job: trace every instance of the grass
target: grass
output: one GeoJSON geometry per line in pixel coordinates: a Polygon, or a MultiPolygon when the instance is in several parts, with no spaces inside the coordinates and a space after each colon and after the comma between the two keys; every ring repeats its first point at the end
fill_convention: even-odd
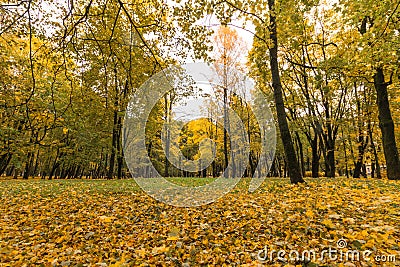
{"type": "MultiPolygon", "coordinates": [[[[18,195],[30,192],[47,195],[51,194],[56,195],[64,192],[73,191],[80,194],[101,193],[142,193],[142,191],[134,179],[111,180],[97,179],[75,179],[53,180],[31,179],[27,180],[17,179],[4,179],[0,181],[0,195],[18,195]]],[[[356,179],[340,177],[338,178],[305,178],[307,184],[312,184],[326,187],[330,187],[338,185],[345,185],[346,182],[351,181],[350,188],[357,189],[373,188],[378,185],[384,189],[396,190],[400,190],[400,183],[389,183],[384,179],[356,179]]],[[[216,178],[209,177],[205,178],[187,177],[171,177],[166,179],[172,183],[183,186],[193,187],[202,186],[213,182],[216,178]]],[[[255,192],[280,192],[290,183],[288,178],[279,178],[273,177],[265,179],[263,185],[255,192]]],[[[251,178],[242,178],[232,192],[246,192],[251,178]]]]}

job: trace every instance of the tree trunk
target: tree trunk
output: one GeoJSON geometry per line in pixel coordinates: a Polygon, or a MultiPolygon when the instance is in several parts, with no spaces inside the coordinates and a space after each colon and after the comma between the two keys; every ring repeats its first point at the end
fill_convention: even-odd
{"type": "Polygon", "coordinates": [[[362,174],[362,170],[364,163],[364,157],[365,151],[367,147],[368,141],[368,136],[365,141],[362,130],[363,129],[359,129],[359,133],[358,142],[359,142],[358,149],[358,157],[357,162],[356,162],[354,171],[353,178],[360,178],[361,172],[362,174]]]}
{"type": "MultiPolygon", "coordinates": [[[[253,176],[255,172],[256,164],[257,160],[256,162],[254,154],[251,150],[249,156],[249,168],[247,173],[247,177],[253,177],[253,176]]],[[[274,166],[274,164],[271,165],[274,166]]],[[[272,168],[271,171],[272,173],[272,168]]]]}
{"type": "Polygon", "coordinates": [[[374,142],[372,128],[370,121],[368,124],[368,133],[370,138],[370,142],[373,152],[374,156],[374,160],[372,163],[372,178],[374,178],[375,176],[374,174],[376,173],[376,179],[377,178],[382,178],[381,173],[380,165],[379,161],[376,147],[374,142]]]}
{"type": "Polygon", "coordinates": [[[378,67],[374,76],[374,83],[377,94],[377,102],[379,114],[379,123],[382,133],[382,137],[384,153],[386,161],[388,179],[393,180],[400,180],[400,163],[399,158],[394,131],[394,125],[390,109],[387,90],[388,83],[386,83],[384,77],[383,68],[379,68],[378,67]]]}
{"type": "Polygon", "coordinates": [[[275,10],[275,0],[268,0],[269,11],[270,21],[270,38],[272,42],[272,45],[269,49],[271,70],[272,76],[272,86],[274,90],[274,97],[277,113],[278,122],[285,153],[286,160],[288,164],[288,172],[290,177],[291,183],[297,183],[304,182],[298,162],[294,148],[293,143],[288,125],[286,113],[283,98],[282,86],[280,76],[278,62],[278,49],[277,28],[275,10]]]}
{"type": "Polygon", "coordinates": [[[2,156],[0,160],[0,176],[4,173],[8,166],[11,160],[12,156],[12,154],[7,152],[7,153],[2,156]]]}
{"type": "Polygon", "coordinates": [[[321,133],[320,143],[323,144],[323,152],[325,163],[325,176],[331,178],[335,177],[336,171],[335,149],[335,138],[336,134],[332,134],[334,133],[328,124],[328,129],[327,133],[321,133]]]}
{"type": "Polygon", "coordinates": [[[223,145],[224,151],[223,149],[224,155],[224,168],[228,174],[227,175],[226,177],[229,177],[229,171],[227,170],[228,164],[229,166],[228,147],[228,116],[227,97],[228,99],[227,91],[226,72],[226,66],[224,66],[224,79],[223,98],[223,113],[224,119],[223,117],[224,122],[223,123],[224,127],[223,138],[223,145]]]}
{"type": "Polygon", "coordinates": [[[35,163],[33,169],[32,174],[34,175],[32,176],[36,176],[38,175],[37,171],[38,172],[39,159],[40,151],[38,148],[36,155],[35,163]]]}
{"type": "Polygon", "coordinates": [[[50,171],[49,176],[49,180],[52,180],[53,176],[54,175],[57,168],[58,168],[59,164],[58,160],[60,152],[59,154],[59,148],[57,148],[57,151],[56,156],[53,163],[52,168],[50,171]]]}
{"type": "Polygon", "coordinates": [[[33,152],[28,152],[27,159],[24,170],[23,179],[28,179],[31,174],[31,171],[33,163],[33,159],[34,155],[33,152]]]}
{"type": "Polygon", "coordinates": [[[115,160],[117,149],[118,128],[118,111],[116,110],[114,111],[113,120],[112,140],[112,146],[111,151],[109,168],[108,173],[108,179],[112,179],[114,175],[114,170],[115,160]]]}
{"type": "Polygon", "coordinates": [[[312,141],[312,146],[311,144],[312,152],[312,177],[314,178],[318,178],[319,176],[319,157],[320,159],[318,152],[318,137],[319,136],[315,135],[313,140],[312,141]]]}
{"type": "Polygon", "coordinates": [[[333,141],[329,141],[327,145],[327,151],[325,160],[326,172],[325,174],[326,176],[331,178],[335,177],[336,170],[335,161],[335,153],[334,149],[335,145],[333,141]]]}
{"type": "MultiPolygon", "coordinates": [[[[357,87],[357,83],[355,81],[354,84],[355,95],[356,101],[357,111],[358,139],[358,155],[357,160],[355,164],[355,167],[353,177],[356,178],[360,178],[360,177],[364,163],[364,156],[368,143],[368,135],[365,139],[364,136],[364,123],[363,112],[361,104],[361,102],[358,96],[359,94],[357,87]]],[[[364,102],[367,103],[366,95],[365,93],[365,89],[363,90],[364,94],[364,102]]]]}
{"type": "Polygon", "coordinates": [[[120,115],[118,118],[118,127],[117,146],[117,150],[118,148],[117,155],[117,178],[120,179],[122,178],[123,158],[123,156],[122,143],[121,145],[122,139],[122,118],[120,115]]]}
{"type": "Polygon", "coordinates": [[[347,151],[345,150],[347,150],[346,146],[346,142],[344,138],[343,132],[343,128],[342,130],[343,146],[344,152],[345,168],[346,179],[347,178],[349,178],[348,162],[347,151]]]}
{"type": "Polygon", "coordinates": [[[170,128],[172,108],[172,101],[170,96],[168,99],[168,94],[166,94],[164,98],[165,106],[165,114],[166,125],[167,123],[168,127],[166,127],[165,148],[165,159],[164,170],[164,174],[165,178],[170,176],[169,172],[170,164],[169,160],[170,152],[170,128]]]}
{"type": "Polygon", "coordinates": [[[6,176],[12,176],[15,169],[15,166],[13,165],[11,166],[6,171],[6,176]]]}
{"type": "Polygon", "coordinates": [[[299,134],[297,132],[295,133],[298,146],[299,160],[300,161],[299,164],[300,164],[303,177],[304,177],[305,173],[305,167],[304,156],[303,145],[300,138],[299,134]]]}

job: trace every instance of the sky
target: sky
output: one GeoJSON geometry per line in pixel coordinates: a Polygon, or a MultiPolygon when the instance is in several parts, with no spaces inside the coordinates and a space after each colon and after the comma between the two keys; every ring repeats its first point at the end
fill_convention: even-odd
{"type": "MultiPolygon", "coordinates": [[[[198,76],[193,78],[201,83],[197,83],[197,86],[205,93],[211,95],[207,98],[199,97],[188,97],[184,104],[178,104],[173,107],[173,113],[175,114],[175,118],[184,121],[188,121],[199,118],[205,117],[207,114],[206,108],[207,102],[211,100],[217,102],[221,108],[221,103],[217,101],[217,99],[213,91],[213,87],[208,83],[207,79],[203,79],[198,76]]],[[[253,33],[255,29],[254,24],[248,23],[243,30],[242,26],[244,21],[234,19],[231,23],[232,24],[231,28],[235,29],[246,45],[247,53],[242,54],[240,62],[244,64],[247,62],[247,55],[252,47],[253,41],[253,33]]],[[[209,27],[215,30],[217,30],[221,25],[215,15],[208,15],[195,23],[199,25],[209,27]]],[[[194,60],[191,52],[186,58],[182,60],[186,63],[190,63],[203,62],[200,60],[194,60]]],[[[177,5],[173,0],[167,0],[167,4],[173,7],[177,5]]],[[[190,73],[202,73],[202,70],[191,70],[190,73]]]]}

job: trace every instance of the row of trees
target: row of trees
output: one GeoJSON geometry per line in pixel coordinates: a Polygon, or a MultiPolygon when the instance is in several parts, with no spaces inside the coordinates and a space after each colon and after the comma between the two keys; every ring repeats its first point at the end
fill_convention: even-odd
{"type": "Polygon", "coordinates": [[[293,183],[302,182],[302,177],[304,153],[301,135],[311,149],[313,176],[317,176],[320,160],[324,162],[323,168],[327,177],[334,177],[341,168],[348,176],[350,171],[358,178],[363,169],[367,152],[372,151],[372,164],[375,176],[380,176],[380,167],[386,160],[387,176],[391,179],[400,179],[400,169],[395,134],[395,127],[389,101],[394,103],[398,89],[399,45],[399,3],[395,1],[384,1],[377,3],[370,1],[339,1],[334,3],[325,1],[279,1],[269,0],[264,2],[240,1],[193,1],[185,4],[180,11],[195,10],[200,6],[206,6],[203,14],[194,11],[193,15],[201,19],[205,14],[215,13],[224,25],[233,25],[232,18],[238,17],[255,25],[254,42],[250,57],[251,72],[261,88],[265,88],[265,92],[273,91],[273,100],[289,175],[293,183]],[[385,161],[379,159],[379,151],[383,151],[385,161]],[[381,131],[376,131],[378,124],[381,131]],[[354,165],[350,163],[352,156],[354,165]],[[342,154],[339,159],[338,152],[342,154]]]}
{"type": "Polygon", "coordinates": [[[156,53],[157,42],[163,38],[168,38],[164,31],[159,32],[165,20],[165,11],[162,3],[151,1],[140,4],[134,2],[126,4],[106,1],[89,2],[79,5],[72,1],[63,3],[49,2],[43,4],[29,1],[16,4],[2,4],[0,69],[1,73],[1,140],[0,173],[14,176],[23,175],[24,179],[30,176],[55,177],[80,177],[84,175],[95,177],[123,177],[124,171],[121,138],[122,121],[126,104],[131,93],[153,73],[160,68],[160,60],[156,53]],[[144,42],[144,36],[152,34],[160,37],[144,42]]]}
{"type": "MultiPolygon", "coordinates": [[[[256,86],[270,98],[271,108],[275,111],[279,138],[276,156],[271,169],[271,176],[289,176],[293,183],[302,182],[305,175],[333,177],[339,175],[359,177],[367,175],[369,165],[372,177],[380,177],[386,173],[390,179],[400,179],[400,165],[396,143],[397,93],[399,89],[399,58],[400,2],[386,0],[379,2],[342,0],[334,3],[321,0],[305,1],[225,1],[195,0],[169,5],[157,0],[138,1],[89,1],[77,4],[73,1],[40,3],[29,1],[13,4],[1,3],[0,35],[0,147],[0,175],[23,176],[62,177],[129,177],[123,155],[122,128],[125,111],[130,96],[152,75],[189,54],[206,60],[213,59],[215,68],[228,80],[227,68],[236,68],[249,73],[256,82],[256,86]],[[251,31],[254,38],[247,65],[239,61],[244,45],[235,28],[251,31]],[[223,26],[219,28],[201,24],[210,15],[223,26]]],[[[229,135],[222,129],[226,121],[200,119],[186,125],[176,141],[186,158],[196,160],[201,153],[198,148],[203,137],[212,138],[216,143],[216,160],[203,172],[187,173],[173,167],[167,159],[161,141],[162,124],[170,120],[175,95],[171,91],[157,105],[148,121],[146,146],[153,164],[162,175],[169,176],[218,176],[229,163],[229,135]]],[[[230,107],[237,111],[245,125],[250,143],[250,154],[245,175],[250,176],[255,172],[259,155],[259,130],[249,105],[228,92],[227,83],[220,92],[223,102],[222,113],[230,107]]],[[[211,113],[217,109],[209,105],[207,112],[211,113]]]]}

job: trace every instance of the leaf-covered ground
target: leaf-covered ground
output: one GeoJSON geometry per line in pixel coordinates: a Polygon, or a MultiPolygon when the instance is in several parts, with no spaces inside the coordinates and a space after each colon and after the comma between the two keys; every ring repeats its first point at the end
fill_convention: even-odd
{"type": "Polygon", "coordinates": [[[246,189],[247,179],[240,183],[234,191],[210,205],[194,208],[177,208],[155,201],[140,190],[133,180],[113,181],[82,180],[46,181],[32,180],[26,181],[4,180],[0,182],[0,266],[194,266],[318,266],[397,266],[400,260],[400,183],[386,180],[327,179],[309,180],[307,185],[294,186],[282,179],[269,179],[254,193],[248,193],[246,189]],[[367,259],[354,260],[338,255],[350,251],[370,251],[367,259]],[[317,257],[295,261],[290,251],[296,251],[300,254],[306,250],[315,251],[317,257]],[[329,248],[338,249],[338,240],[345,241],[343,248],[333,257],[320,257],[321,252],[329,248]],[[287,254],[280,259],[273,255],[262,262],[263,251],[283,250],[287,254]]]}

